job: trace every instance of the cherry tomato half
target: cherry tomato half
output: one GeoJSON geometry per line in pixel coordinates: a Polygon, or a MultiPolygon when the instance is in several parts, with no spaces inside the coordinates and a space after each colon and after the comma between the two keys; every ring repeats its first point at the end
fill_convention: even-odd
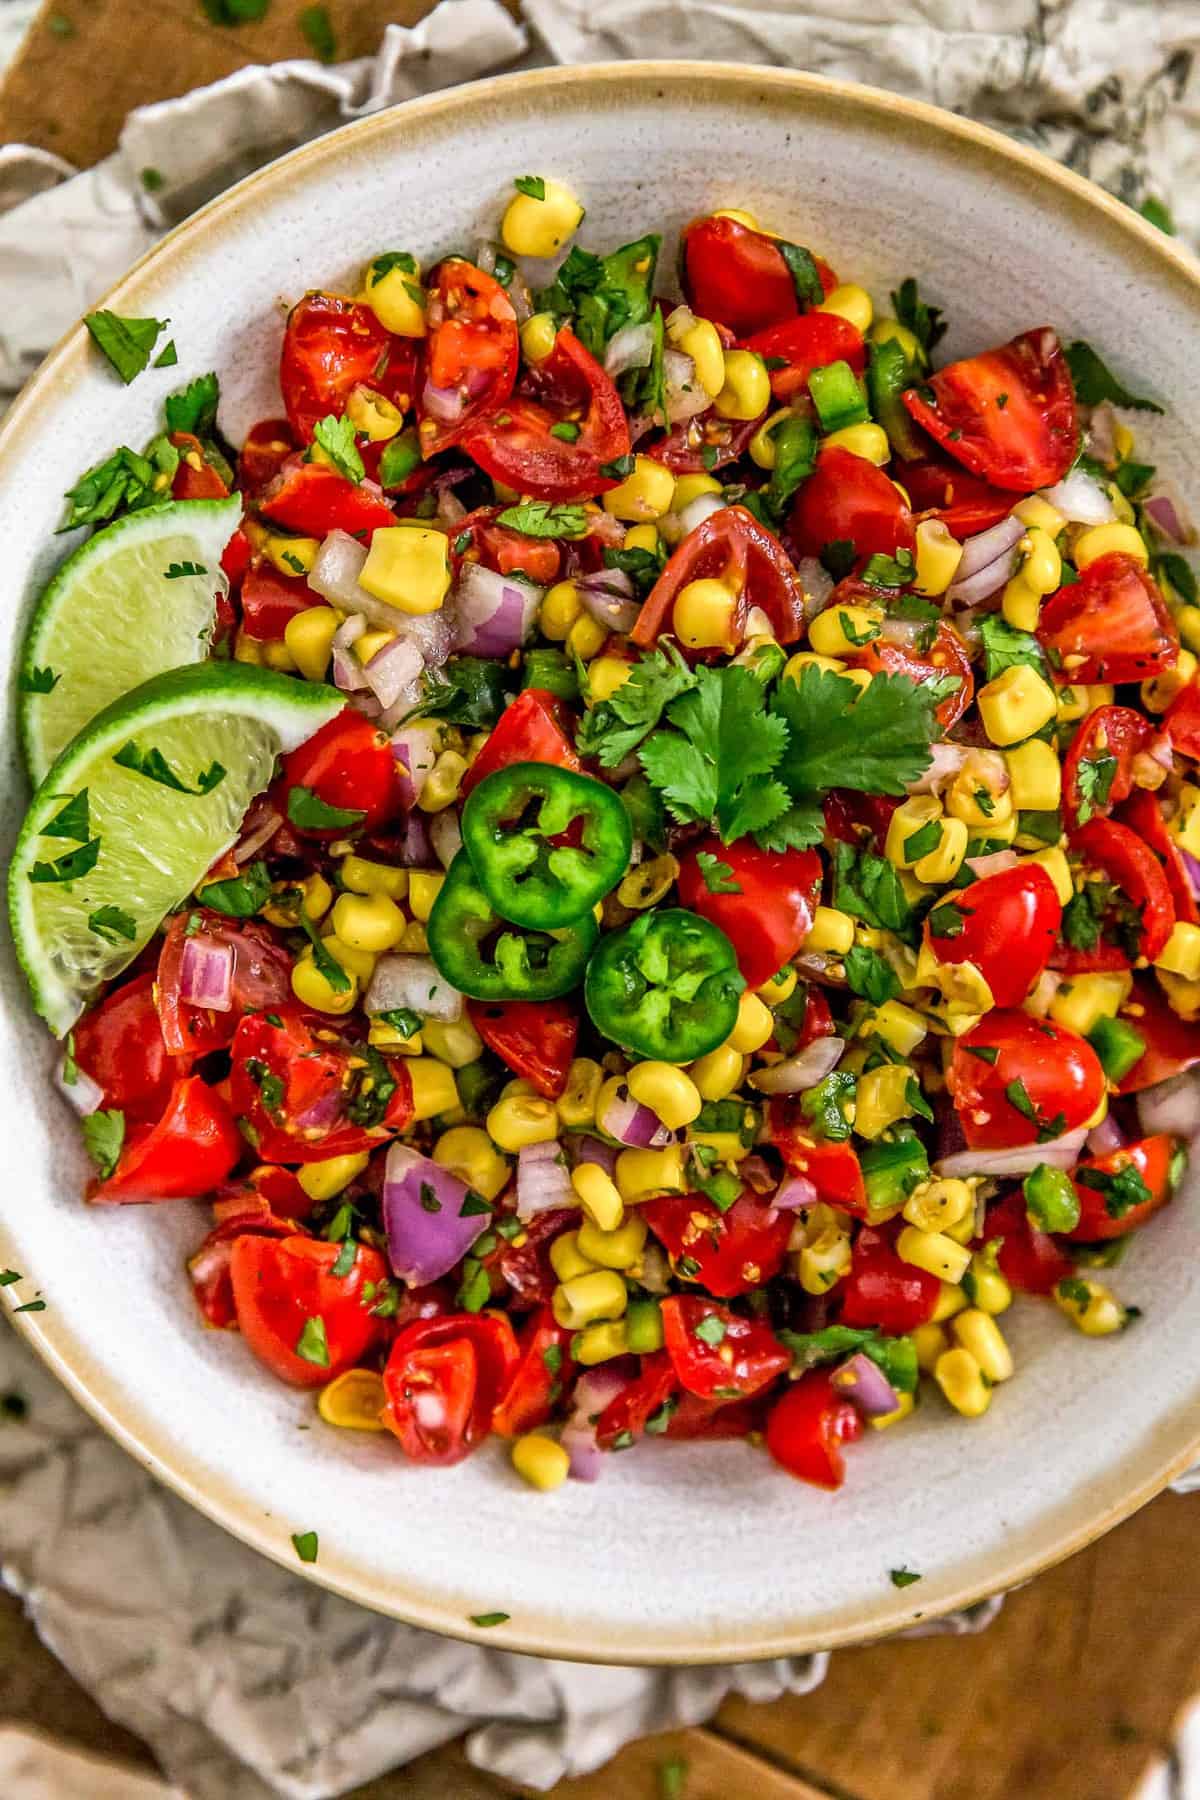
{"type": "Polygon", "coordinates": [[[477,508],[460,521],[453,533],[451,550],[455,571],[473,550],[478,560],[486,567],[505,574],[522,571],[538,584],[548,586],[557,579],[562,559],[558,544],[553,539],[536,539],[497,523],[498,516],[506,508],[494,506],[477,508]]]}
{"type": "Polygon", "coordinates": [[[950,964],[971,963],[981,972],[991,991],[996,1006],[1018,1007],[1050,959],[1062,920],[1062,907],[1049,875],[1038,865],[1005,869],[956,892],[926,916],[925,939],[940,962],[950,964]]]}
{"type": "Polygon", "coordinates": [[[682,1387],[703,1399],[743,1399],[760,1391],[790,1368],[792,1359],[765,1321],[744,1318],[708,1299],[687,1294],[666,1297],[661,1308],[666,1349],[682,1387]]]}
{"type": "Polygon", "coordinates": [[[1094,709],[1079,724],[1063,763],[1062,798],[1064,820],[1070,832],[1094,817],[1106,815],[1127,798],[1133,789],[1133,758],[1146,747],[1153,733],[1149,720],[1129,707],[1104,706],[1094,709]]]}
{"type": "Polygon", "coordinates": [[[1169,889],[1176,920],[1200,925],[1200,910],[1179,849],[1168,830],[1159,801],[1154,793],[1140,788],[1134,790],[1121,809],[1118,822],[1129,828],[1152,852],[1160,864],[1169,889]]]}
{"type": "Polygon", "coordinates": [[[380,1056],[365,1058],[359,1046],[337,1037],[323,1017],[312,1023],[295,1003],[243,1018],[232,1043],[231,1094],[235,1112],[252,1128],[257,1152],[268,1162],[303,1163],[371,1150],[412,1123],[412,1083],[403,1059],[380,1056]]]}
{"type": "Polygon", "coordinates": [[[1139,1092],[1184,1071],[1200,1062],[1200,1023],[1184,1020],[1171,1006],[1157,982],[1145,977],[1135,977],[1133,990],[1126,1004],[1129,1022],[1146,1042],[1146,1051],[1119,1084],[1122,1095],[1139,1092]]]}
{"type": "Polygon", "coordinates": [[[571,1332],[558,1325],[549,1306],[543,1306],[525,1323],[518,1346],[518,1359],[511,1380],[494,1411],[490,1427],[499,1435],[508,1438],[519,1436],[544,1424],[551,1418],[557,1400],[572,1379],[573,1365],[570,1354],[571,1332]]]}
{"type": "Polygon", "coordinates": [[[189,1060],[168,1054],[154,1000],[155,975],[148,972],[109,992],[102,1001],[80,1019],[72,1034],[72,1050],[79,1069],[102,1089],[101,1108],[121,1110],[129,1122],[155,1121],[161,1114],[175,1079],[188,1072],[189,1060]]]}
{"type": "Polygon", "coordinates": [[[299,1387],[320,1387],[357,1364],[387,1327],[370,1309],[375,1302],[363,1292],[371,1283],[376,1291],[387,1280],[388,1270],[383,1255],[368,1246],[359,1244],[353,1265],[345,1275],[333,1275],[333,1267],[341,1255],[343,1246],[297,1234],[280,1240],[256,1232],[235,1238],[229,1264],[237,1324],[250,1349],[280,1380],[299,1387]],[[312,1354],[319,1356],[323,1344],[325,1360],[313,1361],[297,1352],[302,1339],[312,1354]],[[311,1329],[314,1320],[324,1329],[311,1329]]]}
{"type": "Polygon", "coordinates": [[[154,992],[163,1042],[172,1056],[205,1054],[228,1045],[244,1015],[291,1000],[291,958],[266,925],[254,920],[237,922],[209,909],[193,907],[172,916],[160,952],[154,992]],[[215,950],[232,953],[231,1004],[225,1011],[202,1008],[183,998],[184,968],[190,956],[189,945],[196,951],[215,950]]]}
{"type": "Polygon", "coordinates": [[[1029,1218],[1023,1192],[1018,1187],[988,1208],[983,1241],[1001,1239],[997,1260],[1000,1271],[1013,1288],[1020,1292],[1049,1295],[1059,1283],[1073,1274],[1074,1264],[1057,1239],[1037,1228],[1029,1218]]]}
{"type": "Polygon", "coordinates": [[[87,1199],[99,1205],[153,1202],[185,1197],[202,1197],[221,1184],[234,1168],[245,1146],[228,1106],[200,1077],[188,1076],[174,1083],[161,1115],[155,1124],[135,1124],[127,1133],[114,1173],[89,1188],[87,1199]]]}
{"type": "Polygon", "coordinates": [[[810,312],[757,332],[746,341],[745,347],[768,360],[770,386],[776,400],[783,404],[807,393],[809,377],[813,370],[843,360],[859,375],[865,369],[867,357],[866,346],[860,331],[846,319],[832,313],[810,312]],[[784,367],[769,366],[781,360],[784,367]]]}
{"type": "Polygon", "coordinates": [[[349,705],[283,759],[280,787],[280,809],[299,834],[325,840],[346,836],[348,830],[377,831],[400,811],[402,797],[395,756],[387,736],[349,705]],[[326,825],[304,822],[312,813],[311,802],[296,792],[302,790],[322,805],[354,816],[338,824],[326,825]]]}
{"type": "Polygon", "coordinates": [[[870,1216],[867,1192],[858,1155],[849,1142],[818,1143],[810,1134],[810,1121],[805,1119],[797,1096],[778,1096],[770,1101],[768,1109],[768,1130],[770,1140],[780,1152],[789,1174],[811,1180],[819,1200],[865,1220],[870,1216]]]}
{"type": "Polygon", "coordinates": [[[1177,696],[1164,715],[1163,724],[1174,749],[1195,760],[1200,760],[1200,684],[1193,680],[1177,696]]]}
{"type": "Polygon", "coordinates": [[[1158,587],[1140,561],[1121,552],[1111,552],[1086,565],[1078,579],[1044,600],[1037,629],[1038,640],[1051,655],[1065,682],[1139,682],[1173,666],[1179,657],[1179,639],[1158,587]]]}
{"type": "Polygon", "coordinates": [[[441,262],[431,277],[426,317],[427,328],[426,353],[427,383],[418,403],[420,448],[426,459],[459,440],[481,416],[505,403],[513,391],[519,364],[519,342],[515,310],[504,288],[491,276],[460,257],[441,262]]]}
{"type": "Polygon", "coordinates": [[[821,888],[822,870],[815,850],[773,852],[762,850],[747,838],[726,846],[715,836],[698,841],[681,856],[678,882],[681,905],[714,923],[733,943],[740,970],[750,990],[762,986],[791,961],[810,931],[821,888]],[[712,893],[705,881],[699,857],[713,856],[731,870],[729,881],[737,891],[712,893]]]}
{"type": "Polygon", "coordinates": [[[498,1404],[509,1391],[519,1362],[518,1346],[509,1321],[504,1314],[485,1312],[476,1314],[458,1313],[413,1322],[398,1333],[382,1375],[387,1399],[382,1418],[411,1459],[425,1464],[450,1465],[469,1455],[488,1434],[498,1404]]]}
{"type": "Polygon", "coordinates": [[[1077,1166],[1072,1176],[1081,1207],[1079,1223],[1067,1236],[1077,1241],[1100,1241],[1122,1236],[1145,1223],[1172,1198],[1171,1168],[1177,1140],[1162,1133],[1135,1141],[1102,1156],[1087,1156],[1077,1166]]]}
{"type": "Polygon", "coordinates": [[[580,770],[581,765],[567,728],[568,714],[561,699],[547,690],[527,688],[506,708],[481,751],[464,776],[460,792],[464,799],[486,776],[513,763],[529,761],[548,763],[574,771],[580,770]]]}
{"type": "Polygon", "coordinates": [[[790,1214],[775,1211],[747,1187],[725,1214],[703,1195],[666,1196],[650,1200],[639,1208],[642,1217],[669,1253],[679,1274],[722,1298],[740,1294],[771,1279],[781,1268],[793,1222],[790,1214]]]}
{"type": "Polygon", "coordinates": [[[999,1148],[1027,1144],[1065,1134],[1085,1124],[1096,1111],[1107,1088],[1103,1070],[1091,1045],[1073,1032],[1047,1019],[1036,1019],[1022,1012],[997,1008],[955,1043],[947,1081],[970,1148],[999,1148]]]}
{"type": "Polygon", "coordinates": [[[1152,963],[1169,940],[1176,919],[1167,878],[1152,849],[1127,826],[1106,818],[1093,818],[1073,833],[1072,843],[1092,865],[1102,870],[1120,891],[1140,920],[1139,953],[1152,963]]]}
{"type": "MultiPolygon", "coordinates": [[[[846,660],[850,666],[891,674],[901,674],[918,684],[955,676],[959,685],[936,708],[935,716],[944,731],[949,731],[966,712],[974,693],[974,678],[966,645],[956,629],[944,621],[938,623],[932,644],[924,655],[881,640],[873,642],[846,660]]],[[[850,583],[842,583],[830,599],[830,606],[836,604],[840,587],[848,587],[850,583]]]]}
{"type": "Polygon", "coordinates": [[[643,1435],[647,1424],[678,1391],[678,1378],[666,1350],[642,1357],[639,1372],[614,1397],[602,1411],[596,1425],[597,1442],[602,1449],[614,1449],[618,1440],[626,1441],[626,1435],[635,1440],[643,1435]]]}
{"type": "Polygon", "coordinates": [[[418,356],[417,340],[396,337],[387,331],[370,306],[333,293],[311,292],[293,307],[288,317],[280,359],[280,386],[289,423],[301,443],[311,443],[316,425],[329,414],[341,418],[355,387],[363,386],[391,401],[403,414],[413,403],[418,356]]]}
{"type": "Polygon", "coordinates": [[[908,493],[913,512],[923,519],[939,519],[955,538],[961,540],[984,531],[1007,516],[1013,507],[1011,493],[994,487],[947,459],[932,454],[926,457],[894,464],[895,477],[908,493]]]}
{"type": "Polygon", "coordinates": [[[834,1390],[828,1372],[813,1369],[788,1388],[772,1408],[766,1424],[765,1443],[772,1458],[792,1476],[832,1491],[844,1484],[845,1466],[841,1446],[859,1440],[863,1430],[862,1418],[854,1406],[834,1390]]]}
{"type": "MultiPolygon", "coordinates": [[[[776,240],[728,217],[706,216],[691,222],[681,234],[683,287],[692,308],[702,317],[726,325],[739,339],[748,337],[801,312],[794,280],[776,240]]],[[[833,272],[817,257],[816,264],[826,294],[837,285],[833,272]]]]}
{"type": "Polygon", "coordinates": [[[176,500],[209,499],[227,497],[229,489],[222,475],[209,461],[202,443],[194,434],[183,432],[176,432],[169,435],[169,442],[181,455],[171,486],[171,498],[176,500]]]}
{"type": "Polygon", "coordinates": [[[1026,493],[1061,481],[1076,457],[1079,436],[1074,390],[1066,362],[1054,331],[1047,327],[1021,334],[1008,343],[975,357],[950,364],[900,396],[911,417],[937,441],[944,451],[977,476],[999,488],[1026,493]]]}
{"type": "Polygon", "coordinates": [[[299,534],[322,538],[337,529],[368,542],[375,529],[395,526],[397,519],[391,507],[364,483],[356,483],[326,465],[289,459],[259,503],[264,518],[299,534]]]}
{"type": "Polygon", "coordinates": [[[578,1006],[566,999],[537,1002],[514,1001],[499,1003],[468,1001],[467,1010],[471,1022],[482,1039],[517,1076],[529,1081],[539,1094],[555,1100],[564,1092],[577,1041],[579,1025],[578,1006]]]}
{"type": "Polygon", "coordinates": [[[256,500],[275,478],[287,460],[299,447],[289,422],[285,419],[271,418],[256,423],[248,433],[238,457],[236,485],[249,500],[256,500]]]}
{"type": "Polygon", "coordinates": [[[739,641],[744,634],[746,617],[752,608],[759,608],[769,619],[773,636],[780,643],[796,642],[804,630],[804,592],[802,583],[779,541],[743,507],[734,505],[722,508],[693,529],[672,554],[644,604],[630,636],[633,642],[644,648],[653,647],[660,635],[671,631],[675,599],[686,585],[701,578],[717,578],[738,595],[731,631],[739,641]]]}
{"type": "Polygon", "coordinates": [[[855,1239],[850,1272],[838,1290],[842,1298],[841,1323],[857,1327],[874,1327],[888,1334],[906,1334],[931,1318],[942,1288],[938,1277],[902,1260],[894,1249],[894,1232],[865,1226],[855,1239]]]}
{"type": "Polygon", "coordinates": [[[916,541],[913,515],[888,475],[872,463],[838,445],[829,445],[819,451],[813,472],[801,486],[792,507],[790,529],[800,554],[819,557],[830,543],[850,543],[857,559],[877,554],[895,556],[900,549],[912,550],[916,541]]]}

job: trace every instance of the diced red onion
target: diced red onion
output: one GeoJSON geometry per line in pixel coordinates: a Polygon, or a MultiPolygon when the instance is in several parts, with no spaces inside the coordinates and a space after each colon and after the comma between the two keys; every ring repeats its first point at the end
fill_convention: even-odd
{"type": "Polygon", "coordinates": [[[597,1163],[609,1176],[614,1175],[618,1151],[616,1146],[591,1135],[569,1137],[567,1144],[573,1167],[585,1163],[597,1163]]]}
{"type": "Polygon", "coordinates": [[[443,868],[448,869],[458,851],[462,846],[462,835],[458,815],[451,807],[432,816],[429,828],[429,835],[436,855],[443,868]]]}
{"type": "Polygon", "coordinates": [[[224,1012],[232,1010],[232,988],[234,957],[232,944],[207,942],[203,937],[197,936],[184,940],[180,970],[180,996],[186,1003],[213,1011],[224,1012]]]}
{"type": "Polygon", "coordinates": [[[584,1422],[570,1421],[563,1429],[560,1435],[560,1442],[569,1457],[568,1472],[570,1478],[587,1482],[594,1482],[600,1477],[604,1462],[604,1453],[599,1448],[594,1427],[584,1422]]]}
{"type": "Polygon", "coordinates": [[[573,1397],[572,1423],[581,1421],[587,1423],[594,1422],[610,1403],[628,1385],[628,1376],[609,1363],[585,1369],[577,1381],[573,1397]]]}
{"type": "Polygon", "coordinates": [[[385,710],[393,708],[403,698],[411,706],[418,698],[417,682],[424,666],[419,647],[410,638],[399,636],[375,653],[365,666],[364,672],[370,688],[385,710]]]}
{"type": "Polygon", "coordinates": [[[1020,857],[1010,847],[1002,850],[964,859],[968,868],[977,879],[982,879],[1019,865],[1020,857]]]}
{"type": "Polygon", "coordinates": [[[630,369],[647,367],[653,359],[655,336],[653,325],[648,321],[643,323],[627,325],[618,330],[608,342],[604,357],[604,367],[609,376],[615,378],[630,369]]]}
{"type": "Polygon", "coordinates": [[[427,379],[423,387],[421,399],[423,412],[446,424],[458,422],[467,407],[467,395],[462,386],[439,387],[427,379]]]}
{"type": "Polygon", "coordinates": [[[406,953],[385,953],[377,961],[367,990],[365,1008],[369,1015],[398,1009],[408,1009],[443,1023],[455,1023],[463,1017],[464,996],[441,975],[432,959],[425,955],[406,953]]]}
{"type": "Polygon", "coordinates": [[[633,597],[633,588],[629,577],[619,570],[600,570],[579,578],[576,585],[579,599],[591,618],[610,632],[627,634],[636,623],[641,609],[639,604],[633,597]]]}
{"type": "Polygon", "coordinates": [[[918,640],[927,628],[926,624],[920,621],[900,618],[889,615],[883,619],[880,625],[880,640],[908,651],[914,650],[918,640]]]}
{"type": "Polygon", "coordinates": [[[326,1132],[340,1120],[342,1113],[342,1092],[338,1086],[325,1089],[316,1100],[297,1116],[296,1123],[301,1130],[318,1133],[326,1132]]]}
{"type": "Polygon", "coordinates": [[[438,493],[435,517],[438,524],[450,530],[459,524],[467,515],[467,508],[447,486],[438,493]]]}
{"type": "Polygon", "coordinates": [[[1173,543],[1182,544],[1189,542],[1191,534],[1188,527],[1181,518],[1178,509],[1170,496],[1158,493],[1144,501],[1143,510],[1159,533],[1173,543]]]}
{"type": "Polygon", "coordinates": [[[1200,1132],[1200,1071],[1190,1068],[1140,1093],[1137,1097],[1138,1118],[1142,1129],[1147,1135],[1166,1133],[1188,1139],[1200,1132]]]}
{"type": "Polygon", "coordinates": [[[1125,1135],[1115,1117],[1110,1111],[1100,1123],[1089,1131],[1086,1138],[1086,1146],[1088,1153],[1094,1156],[1103,1156],[1123,1147],[1126,1141],[1125,1135]]]}
{"type": "Polygon", "coordinates": [[[283,822],[282,816],[263,796],[259,796],[252,804],[243,821],[242,833],[232,852],[235,861],[240,865],[250,861],[278,832],[283,822]]]}
{"type": "Polygon", "coordinates": [[[969,747],[955,743],[940,741],[930,745],[930,762],[917,781],[907,784],[907,792],[911,794],[930,793],[938,791],[952,780],[961,770],[969,754],[969,747]]]}
{"type": "Polygon", "coordinates": [[[458,621],[456,648],[473,655],[492,658],[505,658],[525,643],[545,590],[492,570],[477,562],[464,562],[455,588],[454,603],[458,621]]]}
{"type": "MultiPolygon", "coordinates": [[[[778,1211],[794,1211],[814,1206],[818,1200],[818,1192],[813,1182],[805,1177],[785,1177],[777,1188],[772,1198],[771,1205],[778,1211]]],[[[743,1163],[739,1167],[739,1174],[744,1167],[743,1163]]]]}
{"type": "Polygon", "coordinates": [[[861,1350],[851,1356],[832,1373],[829,1384],[850,1401],[863,1416],[869,1419],[882,1417],[897,1410],[900,1404],[899,1395],[877,1364],[861,1350]]]}
{"type": "Polygon", "coordinates": [[[517,1163],[516,1214],[520,1219],[527,1220],[542,1212],[578,1206],[578,1200],[571,1183],[565,1154],[558,1140],[552,1139],[524,1147],[519,1151],[517,1163]]]}
{"type": "Polygon", "coordinates": [[[1027,1174],[1043,1163],[1055,1168],[1070,1169],[1077,1159],[1087,1134],[1083,1127],[1046,1142],[998,1149],[966,1149],[941,1159],[933,1167],[937,1176],[953,1178],[975,1175],[989,1175],[1001,1178],[1027,1174]]]}
{"type": "Polygon", "coordinates": [[[80,1117],[90,1116],[100,1108],[104,1099],[104,1089],[76,1064],[73,1080],[67,1081],[65,1073],[67,1059],[64,1054],[55,1072],[55,1082],[60,1091],[80,1117]]]}
{"type": "Polygon", "coordinates": [[[360,589],[358,579],[369,552],[363,543],[346,532],[335,530],[325,537],[306,580],[310,588],[333,605],[351,612],[359,610],[360,589]]]}
{"type": "Polygon", "coordinates": [[[432,726],[419,722],[397,728],[391,739],[392,751],[400,770],[401,803],[407,810],[415,807],[436,760],[436,733],[432,726]]]}
{"type": "Polygon", "coordinates": [[[1087,429],[1086,448],[1091,456],[1110,467],[1117,461],[1115,434],[1118,421],[1111,402],[1105,401],[1092,410],[1087,429]]]}
{"type": "Polygon", "coordinates": [[[399,866],[410,869],[435,869],[438,863],[430,841],[426,815],[415,809],[402,817],[397,832],[392,839],[394,859],[399,866]]]}
{"type": "Polygon", "coordinates": [[[798,559],[796,567],[808,599],[812,604],[812,611],[806,606],[806,615],[810,618],[823,608],[836,585],[818,558],[805,556],[798,559]]]}
{"type": "Polygon", "coordinates": [[[683,537],[687,536],[708,518],[726,507],[728,503],[722,495],[709,492],[698,495],[684,506],[677,515],[683,537]]]}
{"type": "Polygon", "coordinates": [[[1186,875],[1194,897],[1200,900],[1200,861],[1185,850],[1180,852],[1186,875]]]}
{"type": "Polygon", "coordinates": [[[458,626],[453,603],[448,601],[441,609],[425,615],[404,615],[391,608],[384,609],[391,615],[384,623],[412,641],[420,651],[426,669],[436,669],[444,663],[453,648],[458,626]]]}
{"type": "Polygon", "coordinates": [[[597,1122],[601,1130],[625,1146],[641,1148],[660,1148],[674,1141],[674,1134],[665,1127],[652,1110],[633,1099],[623,1083],[607,1103],[597,1122]]]}
{"type": "Polygon", "coordinates": [[[1013,547],[1003,551],[994,559],[967,578],[957,578],[947,590],[947,598],[951,603],[974,607],[988,599],[1004,586],[1016,571],[1019,561],[1017,549],[1013,547]]]}
{"type": "Polygon", "coordinates": [[[1041,497],[1060,512],[1069,522],[1090,525],[1104,524],[1115,518],[1115,509],[1111,499],[1096,479],[1082,469],[1076,469],[1054,486],[1041,490],[1041,497]]]}
{"type": "Polygon", "coordinates": [[[491,1221],[488,1213],[462,1215],[469,1188],[457,1175],[406,1145],[393,1142],[387,1153],[382,1199],[382,1213],[389,1257],[394,1273],[409,1287],[423,1286],[448,1274],[469,1250],[491,1221]]]}
{"type": "Polygon", "coordinates": [[[672,425],[684,422],[707,410],[711,405],[711,398],[698,379],[693,358],[680,351],[668,348],[664,351],[663,362],[666,420],[672,425]]]}
{"type": "Polygon", "coordinates": [[[1011,550],[1024,534],[1027,527],[1011,513],[994,525],[965,540],[962,558],[956,572],[956,580],[949,590],[950,596],[954,595],[955,587],[993,563],[1007,551],[1011,550]]]}
{"type": "Polygon", "coordinates": [[[335,684],[341,692],[352,693],[370,686],[364,667],[353,653],[351,647],[366,631],[366,619],[360,614],[350,614],[338,627],[334,635],[332,646],[333,671],[335,684]]]}
{"type": "MultiPolygon", "coordinates": [[[[756,1152],[738,1161],[737,1170],[739,1179],[760,1197],[773,1192],[777,1185],[777,1178],[763,1157],[756,1152]]],[[[772,1200],[773,1205],[779,1205],[778,1200],[772,1200]]]]}
{"type": "Polygon", "coordinates": [[[831,1035],[814,1040],[795,1055],[761,1069],[750,1077],[750,1085],[760,1092],[771,1094],[787,1094],[798,1093],[820,1082],[836,1067],[846,1047],[846,1039],[831,1035]]]}

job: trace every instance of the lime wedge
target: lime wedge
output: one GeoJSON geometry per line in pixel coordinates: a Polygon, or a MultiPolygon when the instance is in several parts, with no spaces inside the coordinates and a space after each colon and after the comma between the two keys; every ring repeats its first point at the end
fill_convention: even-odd
{"type": "Polygon", "coordinates": [[[344,698],[331,688],[240,663],[213,662],[157,676],[101,712],[56,760],[29,807],[9,868],[9,910],[14,943],[39,1013],[59,1036],[68,1030],[92,993],[134,959],[167,913],[184,901],[216,858],[235,840],[249,801],[271,781],[275,758],[295,748],[341,710],[344,698]]]}
{"type": "Polygon", "coordinates": [[[188,501],[138,510],[96,532],[62,564],[40,596],[28,626],[19,672],[21,742],[32,780],[39,782],[57,755],[102,708],[156,674],[202,661],[208,654],[216,595],[228,589],[219,558],[242,517],[239,497],[188,501]]]}

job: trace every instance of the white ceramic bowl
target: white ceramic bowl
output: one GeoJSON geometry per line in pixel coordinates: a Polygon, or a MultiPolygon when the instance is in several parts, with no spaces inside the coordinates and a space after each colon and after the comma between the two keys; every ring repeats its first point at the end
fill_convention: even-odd
{"type": "MultiPolygon", "coordinates": [[[[963,1423],[934,1401],[900,1430],[874,1434],[850,1452],[847,1486],[834,1498],[792,1481],[746,1445],[652,1446],[610,1460],[601,1481],[539,1496],[515,1479],[495,1446],[449,1472],[407,1466],[391,1439],[336,1433],[254,1362],[236,1337],[202,1330],[181,1269],[205,1222],[192,1204],[91,1212],[78,1199],[86,1169],[73,1120],[48,1084],[53,1053],[5,947],[0,1262],[27,1277],[2,1291],[10,1307],[41,1288],[48,1307],[17,1322],[79,1400],[146,1466],[246,1542],[296,1568],[290,1533],[318,1529],[321,1559],[302,1572],[357,1601],[448,1633],[470,1635],[469,1615],[503,1610],[512,1621],[485,1634],[489,1644],[588,1659],[651,1662],[767,1657],[876,1635],[981,1598],[1077,1548],[1146,1501],[1196,1454],[1200,1435],[1200,1226],[1193,1189],[1143,1234],[1114,1283],[1147,1316],[1119,1339],[1085,1341],[1049,1306],[1020,1302],[1008,1317],[1018,1371],[982,1422],[963,1423]],[[887,1571],[902,1564],[923,1573],[922,1584],[897,1592],[887,1571]]],[[[886,301],[888,288],[912,273],[951,320],[944,353],[967,353],[1044,322],[1093,341],[1137,387],[1171,403],[1138,444],[1200,494],[1200,270],[1183,251],[1115,201],[1039,156],[948,114],[886,95],[780,71],[728,66],[613,64],[500,79],[416,102],[341,130],[261,172],[180,228],[107,298],[123,314],[169,316],[181,363],[122,390],[76,328],[22,397],[0,437],[0,540],[5,552],[4,640],[10,676],[27,606],[64,546],[52,536],[68,481],[119,441],[139,445],[154,431],[162,395],[195,372],[220,370],[225,431],[236,441],[254,418],[279,411],[274,375],[284,305],[312,285],[338,285],[378,248],[403,244],[428,261],[493,229],[513,176],[532,169],[564,177],[587,204],[586,243],[607,248],[651,228],[673,233],[692,216],[726,203],[747,207],[886,301]]],[[[5,730],[4,840],[10,843],[26,799],[12,725],[5,730]]]]}

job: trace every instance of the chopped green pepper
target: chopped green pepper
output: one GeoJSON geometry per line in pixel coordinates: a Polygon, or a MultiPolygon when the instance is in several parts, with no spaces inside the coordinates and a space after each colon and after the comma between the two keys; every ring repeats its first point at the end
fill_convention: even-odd
{"type": "Polygon", "coordinates": [[[1028,1216],[1033,1225],[1044,1232],[1068,1232],[1078,1226],[1081,1210],[1079,1197],[1071,1179],[1065,1172],[1046,1164],[1040,1164],[1024,1178],[1023,1188],[1028,1216]]]}
{"type": "Polygon", "coordinates": [[[868,383],[872,411],[877,421],[884,429],[894,454],[905,459],[916,459],[922,455],[921,437],[900,398],[902,390],[913,385],[917,377],[898,339],[871,344],[868,383]]]}
{"type": "Polygon", "coordinates": [[[588,913],[628,869],[632,840],[630,821],[618,794],[596,779],[543,762],[512,763],[487,776],[471,793],[462,813],[462,837],[478,883],[502,917],[532,929],[554,930],[588,913]]]}
{"type": "Polygon", "coordinates": [[[735,1025],[740,994],[744,986],[732,943],[714,924],[680,907],[641,915],[622,930],[608,934],[595,951],[588,966],[585,988],[586,1007],[597,1028],[619,1045],[648,1058],[680,1063],[701,1056],[726,1040],[735,1025]]]}
{"type": "Polygon", "coordinates": [[[475,878],[468,853],[461,849],[454,859],[436,899],[427,926],[429,953],[443,977],[468,997],[490,1001],[551,999],[569,991],[580,982],[599,931],[594,917],[588,911],[553,936],[544,932],[513,929],[502,919],[475,878]]]}
{"type": "Polygon", "coordinates": [[[930,1168],[925,1147],[911,1127],[896,1127],[892,1141],[882,1139],[864,1144],[859,1151],[859,1160],[866,1189],[870,1223],[885,1219],[901,1207],[917,1186],[930,1178],[930,1168]]]}
{"type": "Polygon", "coordinates": [[[809,376],[809,388],[824,433],[828,433],[867,421],[869,412],[860,381],[846,361],[839,360],[812,370],[809,376]]]}
{"type": "Polygon", "coordinates": [[[526,650],[522,673],[522,687],[549,691],[567,702],[577,702],[580,694],[577,670],[571,659],[564,652],[551,648],[537,647],[526,650]]]}
{"type": "Polygon", "coordinates": [[[1146,1048],[1146,1041],[1132,1025],[1118,1017],[1101,1017],[1088,1035],[1088,1041],[1094,1050],[1108,1079],[1116,1085],[1140,1062],[1146,1048]]]}

